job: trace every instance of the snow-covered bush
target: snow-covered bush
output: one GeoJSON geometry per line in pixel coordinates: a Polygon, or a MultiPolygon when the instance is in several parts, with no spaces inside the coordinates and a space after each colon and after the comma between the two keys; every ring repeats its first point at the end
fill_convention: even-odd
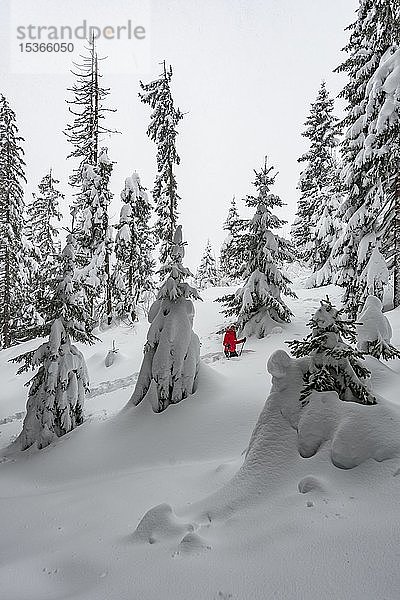
{"type": "Polygon", "coordinates": [[[63,276],[59,283],[54,301],[54,309],[58,316],[52,322],[48,341],[34,351],[26,353],[16,358],[13,362],[24,362],[23,366],[19,369],[18,373],[39,367],[38,371],[28,384],[29,388],[26,416],[23,425],[23,430],[15,442],[20,449],[24,450],[33,445],[43,448],[59,437],[67,433],[82,423],[84,398],[89,386],[88,372],[83,354],[71,343],[71,338],[83,342],[92,343],[93,337],[87,330],[85,308],[82,294],[74,277],[75,265],[75,239],[69,234],[63,253],[63,276]]]}
{"type": "Polygon", "coordinates": [[[367,297],[363,308],[358,318],[357,333],[358,349],[362,352],[373,356],[378,359],[382,358],[386,360],[400,357],[400,351],[391,345],[392,329],[388,320],[382,312],[382,303],[380,299],[372,295],[367,297]]]}
{"type": "Polygon", "coordinates": [[[194,307],[190,298],[199,299],[198,291],[184,281],[192,273],[183,266],[184,246],[182,239],[182,228],[178,225],[170,252],[170,260],[161,268],[161,273],[167,276],[159,291],[157,298],[150,309],[148,319],[151,324],[148,332],[143,361],[136,386],[128,405],[136,406],[147,396],[155,412],[161,412],[171,404],[179,402],[195,391],[197,375],[199,368],[200,344],[198,336],[192,330],[194,314],[194,307]]]}
{"type": "Polygon", "coordinates": [[[363,404],[375,404],[376,400],[365,385],[364,380],[370,376],[370,372],[361,362],[363,354],[345,342],[344,338],[354,343],[356,339],[355,323],[348,321],[342,320],[340,312],[327,300],[321,301],[321,305],[309,322],[312,332],[302,341],[295,340],[288,343],[295,357],[309,357],[309,366],[304,375],[304,386],[300,399],[303,404],[307,404],[310,394],[314,391],[336,391],[341,400],[357,402],[363,404]]]}

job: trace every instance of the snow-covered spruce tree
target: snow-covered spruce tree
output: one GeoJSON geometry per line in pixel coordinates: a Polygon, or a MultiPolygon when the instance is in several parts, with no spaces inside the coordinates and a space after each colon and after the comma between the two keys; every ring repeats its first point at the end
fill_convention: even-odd
{"type": "MultiPolygon", "coordinates": [[[[388,198],[384,186],[376,175],[376,170],[373,166],[373,161],[367,160],[363,149],[365,142],[370,143],[370,127],[378,117],[376,107],[366,115],[367,106],[370,102],[367,87],[383,56],[387,50],[399,41],[399,5],[397,0],[360,0],[356,21],[349,27],[350,33],[349,41],[344,49],[348,55],[346,60],[336,69],[340,72],[345,72],[348,76],[348,81],[341,93],[347,104],[344,124],[346,131],[341,147],[344,164],[345,185],[347,192],[339,213],[345,227],[343,233],[335,246],[333,254],[340,272],[337,282],[345,288],[344,300],[348,314],[355,317],[367,295],[359,275],[365,270],[366,262],[358,263],[358,248],[364,236],[375,234],[379,237],[380,219],[385,213],[388,198]]],[[[368,261],[368,256],[364,254],[364,258],[368,261]]]]}
{"type": "MultiPolygon", "coordinates": [[[[366,198],[365,209],[374,214],[376,221],[371,227],[372,235],[365,234],[363,239],[374,236],[377,229],[385,253],[394,272],[394,307],[400,306],[400,136],[400,44],[394,44],[384,53],[378,66],[368,83],[366,89],[366,103],[362,117],[368,125],[368,134],[363,143],[358,156],[359,163],[368,171],[367,175],[372,185],[369,195],[374,194],[374,199],[366,198]],[[371,202],[378,202],[380,207],[385,206],[383,214],[371,209],[371,202]]],[[[366,289],[362,279],[359,275],[360,283],[360,298],[362,302],[370,293],[382,299],[383,289],[378,293],[366,289]]],[[[398,11],[398,20],[400,20],[400,5],[398,11]]]]}
{"type": "Polygon", "coordinates": [[[328,263],[333,242],[337,234],[339,226],[336,216],[341,190],[341,185],[335,153],[340,132],[338,120],[333,113],[334,107],[334,101],[329,95],[325,82],[322,82],[315,101],[311,104],[310,113],[305,123],[306,128],[302,135],[309,140],[309,149],[297,160],[305,165],[301,173],[298,188],[300,192],[300,196],[296,218],[291,232],[298,256],[312,266],[315,274],[310,285],[323,285],[331,282],[331,275],[328,263]],[[323,270],[323,276],[319,277],[318,273],[323,270]]]}
{"type": "Polygon", "coordinates": [[[203,289],[212,286],[217,286],[220,281],[220,277],[215,257],[214,257],[210,241],[208,239],[205,250],[196,274],[196,285],[201,289],[203,289]]]}
{"type": "Polygon", "coordinates": [[[366,300],[362,310],[358,317],[357,332],[357,347],[362,352],[376,357],[374,358],[387,360],[396,358],[400,358],[400,351],[391,344],[392,332],[391,326],[387,318],[382,312],[382,303],[380,299],[375,296],[369,295],[366,300]]]}
{"type": "Polygon", "coordinates": [[[109,181],[113,166],[108,156],[107,148],[101,148],[96,166],[86,165],[83,172],[82,199],[83,204],[82,211],[82,227],[79,231],[80,243],[80,248],[85,259],[84,267],[78,272],[78,277],[85,289],[91,308],[91,315],[96,325],[104,321],[111,325],[113,312],[112,299],[112,284],[110,260],[112,249],[112,237],[108,214],[108,207],[112,197],[109,187],[109,181]]]}
{"type": "Polygon", "coordinates": [[[152,258],[152,251],[154,247],[154,238],[149,225],[152,209],[145,189],[141,184],[138,174],[134,172],[131,177],[126,178],[124,188],[121,193],[122,206],[119,223],[115,226],[117,230],[114,249],[116,260],[113,273],[114,312],[118,319],[128,319],[133,323],[138,317],[138,305],[143,294],[150,292],[154,289],[153,275],[154,271],[154,262],[152,258]]]}
{"type": "Polygon", "coordinates": [[[178,225],[170,251],[170,259],[160,270],[166,277],[149,312],[148,318],[150,326],[144,351],[144,357],[135,389],[127,406],[137,406],[147,395],[155,412],[161,412],[171,405],[179,402],[195,391],[200,358],[200,344],[198,336],[192,330],[194,314],[194,307],[191,298],[199,299],[198,292],[184,280],[192,274],[183,266],[184,246],[182,239],[182,228],[178,225]]]}
{"type": "Polygon", "coordinates": [[[240,218],[237,208],[235,197],[233,197],[223,229],[228,233],[222,245],[219,259],[221,276],[227,283],[237,282],[243,274],[245,267],[245,259],[246,245],[244,235],[248,224],[247,220],[240,218]]]}
{"type": "Polygon", "coordinates": [[[69,233],[62,255],[63,273],[59,281],[53,302],[54,318],[50,326],[49,339],[35,350],[19,356],[13,362],[23,363],[17,373],[39,367],[37,372],[28,384],[29,388],[26,415],[21,433],[15,442],[22,451],[34,445],[41,449],[73,429],[83,422],[83,414],[84,396],[90,385],[84,356],[70,341],[75,340],[85,343],[93,343],[93,337],[88,329],[84,298],[75,277],[75,251],[76,243],[74,237],[69,233]]]}
{"type": "Polygon", "coordinates": [[[51,298],[54,292],[54,281],[59,270],[59,252],[58,231],[56,226],[62,218],[59,208],[59,200],[65,197],[57,188],[59,181],[53,177],[51,168],[38,185],[39,192],[34,194],[32,200],[27,207],[27,216],[25,226],[25,235],[28,242],[24,259],[28,261],[30,268],[28,285],[26,287],[26,300],[24,308],[24,312],[32,315],[31,324],[27,327],[25,337],[30,338],[40,335],[43,324],[49,320],[51,308],[51,298]]]}
{"type": "Polygon", "coordinates": [[[176,139],[177,133],[176,128],[183,115],[181,111],[175,108],[171,92],[172,67],[167,68],[164,60],[163,65],[163,72],[159,78],[147,84],[140,83],[142,91],[138,94],[142,102],[149,104],[152,109],[150,124],[147,130],[147,135],[157,144],[157,175],[152,193],[155,206],[155,211],[158,217],[155,226],[155,232],[158,239],[161,243],[160,252],[160,264],[165,263],[169,254],[169,248],[172,242],[178,219],[178,202],[180,198],[177,192],[177,184],[174,172],[174,166],[180,164],[180,158],[176,149],[176,139]]]}
{"type": "Polygon", "coordinates": [[[341,319],[341,312],[336,309],[327,298],[321,305],[309,322],[312,332],[302,341],[296,340],[289,342],[292,353],[295,357],[307,357],[309,361],[308,368],[304,375],[304,386],[300,399],[303,404],[307,404],[309,395],[314,391],[322,392],[335,390],[342,401],[351,401],[363,404],[376,404],[376,400],[366,387],[364,381],[370,374],[369,370],[360,362],[364,357],[361,351],[355,349],[343,340],[347,339],[351,342],[356,342],[356,334],[354,322],[341,319]]]}
{"type": "Polygon", "coordinates": [[[264,337],[272,327],[278,323],[290,322],[291,312],[282,299],[281,294],[296,296],[289,287],[290,281],[280,270],[283,260],[292,260],[292,251],[289,242],[275,234],[271,230],[280,228],[285,222],[272,213],[273,208],[283,206],[282,200],[270,191],[277,175],[273,173],[274,167],[267,165],[267,158],[260,172],[255,171],[256,177],[254,183],[257,192],[257,196],[250,195],[246,197],[246,203],[248,207],[257,209],[251,222],[247,248],[248,262],[244,274],[246,278],[244,285],[234,293],[217,299],[225,304],[224,314],[231,318],[235,318],[238,326],[244,335],[255,335],[260,338],[264,337]]]}
{"type": "Polygon", "coordinates": [[[15,114],[4,96],[0,96],[0,348],[8,347],[15,343],[21,332],[18,331],[21,321],[21,309],[23,305],[23,288],[27,278],[24,272],[22,257],[23,243],[22,239],[23,229],[24,202],[22,185],[25,181],[23,154],[21,144],[24,140],[18,135],[18,131],[15,114]]]}
{"type": "Polygon", "coordinates": [[[315,259],[311,258],[313,268],[313,272],[306,282],[307,287],[318,287],[327,285],[336,282],[337,275],[336,262],[333,258],[332,253],[336,243],[339,238],[342,226],[338,213],[341,200],[341,196],[332,191],[331,196],[326,189],[325,206],[320,210],[316,211],[315,220],[310,232],[314,247],[314,255],[315,259]]]}

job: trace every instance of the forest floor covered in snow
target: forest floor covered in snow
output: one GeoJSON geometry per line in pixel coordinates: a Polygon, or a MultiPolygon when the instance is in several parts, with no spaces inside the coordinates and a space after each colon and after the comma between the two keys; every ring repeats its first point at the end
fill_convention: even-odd
{"type": "MultiPolygon", "coordinates": [[[[131,395],[139,369],[148,325],[145,321],[133,329],[123,326],[103,332],[95,346],[82,348],[87,360],[91,382],[84,425],[43,450],[10,454],[6,447],[21,430],[27,391],[23,386],[29,375],[15,377],[16,366],[7,361],[22,351],[37,346],[37,340],[0,353],[2,387],[0,405],[0,593],[1,600],[303,600],[398,600],[400,596],[400,510],[400,360],[384,364],[368,358],[372,388],[379,397],[379,406],[367,407],[340,402],[330,393],[318,394],[299,418],[298,390],[301,380],[296,365],[281,353],[265,367],[274,350],[288,350],[285,340],[300,339],[309,331],[306,324],[326,294],[338,304],[341,290],[331,287],[312,290],[297,288],[298,299],[287,299],[294,314],[293,323],[279,327],[263,340],[248,340],[243,356],[229,361],[221,355],[221,335],[216,333],[226,324],[214,299],[226,291],[219,288],[203,291],[204,302],[196,302],[194,329],[201,338],[202,365],[197,393],[181,403],[155,415],[147,404],[120,412],[131,395]],[[103,361],[114,340],[119,351],[114,364],[106,369],[103,361]],[[253,436],[246,460],[244,455],[261,411],[262,416],[253,436]],[[266,408],[262,410],[271,388],[271,373],[274,377],[273,392],[266,408]]],[[[387,313],[394,331],[393,344],[400,347],[400,310],[387,313]]]]}

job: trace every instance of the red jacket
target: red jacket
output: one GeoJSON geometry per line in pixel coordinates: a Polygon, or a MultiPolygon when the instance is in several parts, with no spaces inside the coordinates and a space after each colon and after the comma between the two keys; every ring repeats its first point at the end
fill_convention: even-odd
{"type": "Polygon", "coordinates": [[[231,352],[235,352],[236,350],[236,345],[242,343],[245,339],[237,340],[235,330],[231,329],[228,329],[225,334],[224,336],[223,343],[225,350],[227,350],[231,352]]]}

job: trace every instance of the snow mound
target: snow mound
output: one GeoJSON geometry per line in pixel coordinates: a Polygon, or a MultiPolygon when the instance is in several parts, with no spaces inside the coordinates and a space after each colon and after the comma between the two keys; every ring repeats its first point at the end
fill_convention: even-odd
{"type": "Polygon", "coordinates": [[[345,403],[340,401],[336,393],[324,392],[311,395],[310,403],[302,413],[299,421],[298,432],[299,451],[302,457],[308,458],[314,455],[325,442],[329,443],[332,463],[339,468],[349,469],[357,466],[370,458],[380,462],[400,455],[400,419],[399,414],[383,403],[368,407],[354,403],[345,403]]]}
{"type": "Polygon", "coordinates": [[[192,524],[182,524],[175,515],[170,505],[164,503],[150,509],[143,517],[132,536],[133,540],[152,544],[167,539],[183,535],[188,532],[192,532],[194,528],[192,524]]]}
{"type": "Polygon", "coordinates": [[[324,492],[327,488],[322,479],[309,475],[308,459],[320,453],[317,466],[324,473],[331,473],[332,466],[344,469],[351,469],[370,459],[381,461],[400,456],[400,412],[382,399],[375,406],[366,406],[351,402],[341,402],[335,392],[315,392],[311,395],[309,404],[303,408],[299,400],[303,382],[303,374],[308,366],[308,359],[292,359],[284,350],[277,350],[269,359],[267,368],[272,377],[271,391],[252,434],[243,465],[230,481],[215,493],[194,505],[192,517],[198,522],[210,522],[215,519],[226,519],[234,512],[250,506],[284,490],[293,491],[293,481],[298,481],[298,492],[305,493],[312,491],[324,492]],[[302,471],[305,476],[300,479],[302,471]]]}

